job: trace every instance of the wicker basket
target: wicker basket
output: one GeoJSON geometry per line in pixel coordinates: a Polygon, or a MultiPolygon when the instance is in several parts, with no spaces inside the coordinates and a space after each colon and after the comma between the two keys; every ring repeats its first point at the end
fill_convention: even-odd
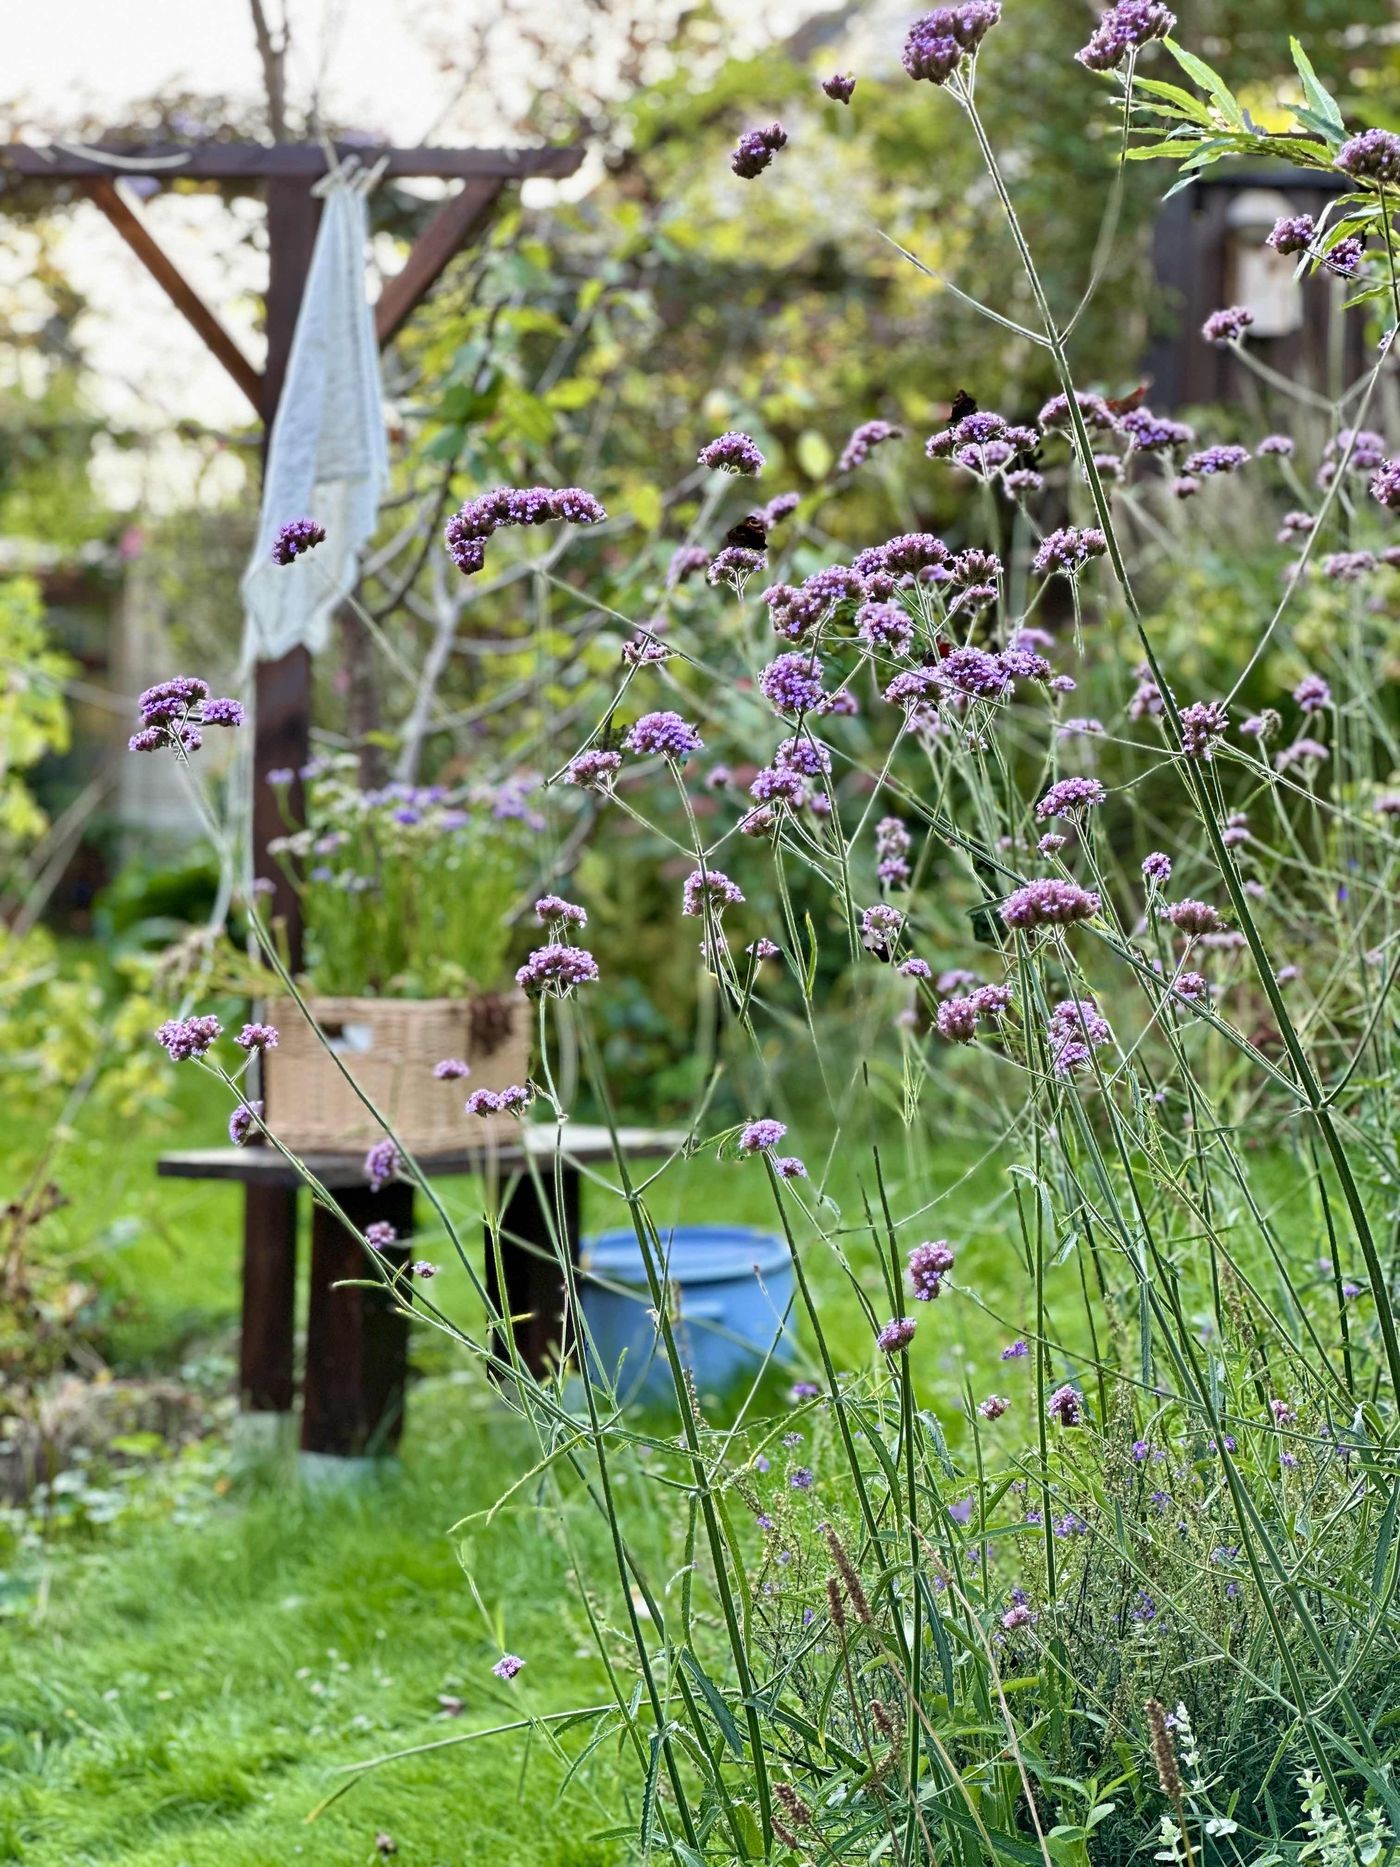
{"type": "MultiPolygon", "coordinates": [[[[515,993],[463,999],[414,1000],[387,998],[311,997],[306,1001],[325,1037],[364,1095],[381,1111],[409,1151],[427,1153],[514,1132],[514,1117],[468,1118],[462,1108],[467,1093],[480,1087],[495,1090],[527,1080],[530,1051],[530,1020],[524,995],[515,993]],[[434,1078],[434,1065],[450,1057],[470,1065],[470,1077],[445,1081],[434,1078]]],[[[366,1108],[294,1001],[281,999],[267,1006],[266,1017],[279,1029],[279,1044],[264,1054],[264,1090],[269,1124],[280,1140],[296,1151],[360,1151],[383,1137],[383,1129],[366,1108]]]]}

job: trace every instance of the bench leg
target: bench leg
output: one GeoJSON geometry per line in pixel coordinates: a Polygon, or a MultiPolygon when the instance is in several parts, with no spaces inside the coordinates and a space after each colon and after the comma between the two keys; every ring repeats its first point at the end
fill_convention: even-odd
{"type": "MultiPolygon", "coordinates": [[[[388,1452],[396,1445],[402,1428],[407,1370],[408,1320],[383,1285],[336,1289],[337,1282],[372,1278],[375,1272],[357,1238],[344,1228],[335,1215],[319,1205],[313,1207],[311,1270],[301,1438],[302,1452],[349,1459],[388,1452]]],[[[349,1221],[361,1228],[378,1219],[393,1224],[402,1242],[383,1254],[397,1268],[408,1261],[413,1215],[413,1187],[396,1182],[376,1194],[365,1187],[348,1188],[337,1195],[349,1221]]]]}
{"type": "MultiPolygon", "coordinates": [[[[529,1175],[522,1174],[506,1201],[501,1218],[501,1259],[507,1289],[501,1294],[494,1255],[488,1234],[486,1256],[486,1283],[494,1307],[516,1318],[513,1337],[523,1363],[534,1375],[541,1376],[565,1359],[572,1331],[566,1331],[564,1279],[556,1257],[552,1167],[543,1170],[547,1211],[529,1175]]],[[[578,1263],[580,1236],[580,1179],[576,1170],[565,1165],[562,1175],[563,1234],[574,1264],[578,1263]]],[[[493,1350],[504,1358],[507,1349],[498,1332],[493,1333],[493,1350]]]]}
{"type": "Polygon", "coordinates": [[[239,1357],[239,1404],[244,1414],[291,1415],[294,1403],[294,1354],[297,1217],[296,1189],[248,1185],[245,1190],[244,1241],[242,1281],[242,1322],[239,1357]]]}

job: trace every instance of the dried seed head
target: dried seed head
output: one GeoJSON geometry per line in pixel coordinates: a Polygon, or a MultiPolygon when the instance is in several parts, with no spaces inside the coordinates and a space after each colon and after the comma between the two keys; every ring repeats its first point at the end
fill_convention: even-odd
{"type": "Polygon", "coordinates": [[[784,1846],[794,1851],[799,1851],[800,1845],[797,1836],[788,1829],[777,1816],[773,1814],[771,1821],[773,1833],[784,1846]]]}
{"type": "Polygon", "coordinates": [[[1184,1798],[1184,1787],[1177,1760],[1172,1736],[1167,1724],[1167,1714],[1161,1703],[1154,1698],[1147,1701],[1144,1707],[1148,1725],[1152,1751],[1160,1785],[1165,1795],[1175,1804],[1179,1804],[1184,1798]]]}
{"type": "Polygon", "coordinates": [[[859,1575],[850,1556],[833,1528],[828,1524],[825,1528],[826,1540],[857,1618],[864,1624],[873,1625],[874,1618],[859,1575]]]}
{"type": "Polygon", "coordinates": [[[810,1826],[812,1821],[812,1811],[791,1783],[779,1783],[775,1785],[775,1796],[794,1827],[799,1828],[810,1826]]]}
{"type": "Polygon", "coordinates": [[[844,1634],[846,1626],[846,1610],[840,1582],[837,1576],[833,1575],[828,1578],[826,1586],[831,1618],[838,1632],[844,1634]]]}

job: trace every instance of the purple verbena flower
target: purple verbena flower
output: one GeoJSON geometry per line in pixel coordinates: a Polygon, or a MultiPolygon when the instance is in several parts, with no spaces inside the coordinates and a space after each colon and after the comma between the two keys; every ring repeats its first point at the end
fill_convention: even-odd
{"type": "Polygon", "coordinates": [[[658,756],[680,764],[691,754],[701,749],[704,743],[697,730],[673,711],[657,711],[642,716],[630,729],[623,742],[628,750],[640,756],[658,756]]]}
{"type": "Polygon", "coordinates": [[[1142,874],[1148,882],[1163,886],[1170,880],[1173,865],[1170,857],[1163,852],[1153,851],[1144,858],[1141,867],[1142,874]]]}
{"type": "Polygon", "coordinates": [[[706,903],[717,917],[726,906],[742,903],[745,898],[741,890],[726,874],[716,869],[693,871],[686,879],[683,890],[683,914],[690,917],[700,916],[706,903]]]}
{"type": "Polygon", "coordinates": [[[1316,223],[1311,215],[1304,214],[1277,218],[1265,244],[1279,254],[1285,256],[1306,251],[1313,240],[1316,230],[1316,223]]]}
{"type": "Polygon", "coordinates": [[[698,456],[699,463],[707,467],[738,475],[757,475],[765,465],[765,457],[751,437],[741,431],[727,431],[703,447],[698,456]]]}
{"type": "Polygon", "coordinates": [[[1063,1427],[1077,1427],[1083,1423],[1083,1396],[1070,1384],[1066,1383],[1058,1388],[1051,1394],[1047,1403],[1047,1416],[1063,1427]]]}
{"type": "Polygon", "coordinates": [[[1213,311],[1202,324],[1202,336],[1212,344],[1225,345],[1239,341],[1255,320],[1253,311],[1246,306],[1238,305],[1213,311]]]}
{"type": "Polygon", "coordinates": [[[1051,786],[1036,805],[1035,813],[1038,820],[1043,821],[1057,817],[1073,818],[1104,801],[1106,794],[1103,784],[1096,778],[1077,776],[1060,780],[1051,786]]]}
{"type": "Polygon", "coordinates": [[[247,1052],[260,1051],[278,1047],[278,1030],[271,1025],[259,1023],[246,1023],[235,1039],[235,1043],[247,1052]]]}
{"type": "Polygon", "coordinates": [[[992,1394],[978,1404],[977,1412],[988,1421],[994,1421],[1000,1418],[1009,1410],[1011,1403],[1008,1398],[992,1394]]]}
{"type": "Polygon", "coordinates": [[[1336,166],[1356,179],[1369,180],[1391,186],[1400,181],[1400,135],[1378,128],[1372,128],[1350,138],[1338,152],[1335,158],[1336,166]]]}
{"type": "Polygon", "coordinates": [[[822,664],[813,655],[795,650],[780,656],[760,672],[758,683],[761,691],[778,713],[800,714],[818,708],[824,697],[822,664]]]}
{"type": "Polygon", "coordinates": [[[609,791],[614,778],[620,770],[623,762],[620,752],[596,748],[583,750],[570,760],[562,775],[564,782],[582,788],[609,791]]]}
{"type": "Polygon", "coordinates": [[[1218,931],[1224,924],[1219,913],[1212,905],[1193,898],[1186,898],[1165,908],[1165,917],[1177,930],[1193,938],[1218,931]]]}
{"type": "Polygon", "coordinates": [[[291,564],[295,558],[311,550],[325,540],[326,534],[325,528],[312,518],[306,517],[287,522],[279,530],[274,541],[271,553],[274,563],[284,566],[291,564]]]}
{"type": "Polygon", "coordinates": [[[1392,510],[1400,509],[1400,455],[1392,459],[1386,459],[1376,471],[1370,485],[1371,496],[1382,506],[1392,510]]]}
{"type": "Polygon", "coordinates": [[[382,1252],[397,1242],[398,1235],[395,1227],[387,1221],[373,1221],[364,1228],[364,1240],[375,1252],[382,1252]]]}
{"type": "MultiPolygon", "coordinates": [[[[734,174],[743,179],[754,179],[771,164],[774,154],[788,142],[787,134],[781,123],[775,122],[769,126],[750,129],[741,135],[731,157],[731,168],[734,174]]],[[[757,471],[756,468],[726,469],[736,471],[757,471]]]]}
{"type": "Polygon", "coordinates": [[[836,73],[822,81],[821,88],[828,97],[843,104],[848,104],[856,86],[856,77],[836,73]]]}
{"type": "Polygon", "coordinates": [[[876,1340],[877,1346],[887,1354],[891,1355],[906,1348],[916,1333],[916,1323],[910,1318],[894,1318],[879,1330],[876,1340]]]}
{"type": "Polygon", "coordinates": [[[1068,879],[1050,877],[1033,880],[1015,891],[1001,905],[1000,914],[1005,926],[1027,932],[1050,926],[1061,926],[1090,918],[1098,912],[1101,904],[1099,895],[1068,879]]]}
{"type": "Polygon", "coordinates": [[[165,1050],[173,1063],[203,1058],[221,1033],[221,1024],[216,1016],[203,1015],[165,1021],[155,1032],[155,1041],[165,1050]]]}
{"type": "Polygon", "coordinates": [[[909,29],[901,56],[905,70],[911,78],[943,85],[958,71],[964,59],[975,52],[988,31],[999,22],[1001,14],[1000,0],[961,0],[961,4],[941,6],[919,18],[909,29]]]}
{"type": "Polygon", "coordinates": [[[1088,42],[1075,56],[1090,70],[1107,71],[1120,65],[1128,53],[1154,40],[1168,37],[1176,23],[1175,15],[1157,0],[1119,0],[1103,15],[1088,42]]]}
{"type": "Polygon", "coordinates": [[[1107,543],[1104,533],[1096,528],[1063,527],[1047,534],[1037,550],[1033,563],[1035,574],[1045,576],[1058,573],[1074,578],[1092,558],[1106,554],[1107,543]]]}
{"type": "Polygon", "coordinates": [[[772,1118],[761,1118],[744,1125],[737,1144],[741,1153],[748,1154],[770,1152],[781,1142],[787,1131],[786,1124],[772,1118]]]}
{"type": "Polygon", "coordinates": [[[1223,444],[1204,449],[1190,455],[1183,464],[1185,479],[1198,479],[1219,474],[1235,472],[1250,460],[1248,449],[1236,444],[1223,444]]]}
{"type": "Polygon", "coordinates": [[[522,1669],[526,1662],[518,1656],[506,1653],[492,1666],[492,1672],[502,1680],[508,1682],[514,1679],[522,1669]]]}
{"type": "Polygon", "coordinates": [[[1329,684],[1323,677],[1314,672],[1309,672],[1303,676],[1293,691],[1293,698],[1305,714],[1321,710],[1330,704],[1332,696],[1329,684]]]}
{"type": "Polygon", "coordinates": [[[575,987],[599,980],[599,968],[592,954],[580,947],[556,943],[551,943],[531,951],[527,961],[516,972],[516,983],[528,992],[546,994],[561,998],[569,995],[575,987]]]}
{"type": "Polygon", "coordinates": [[[386,1137],[372,1145],[366,1154],[363,1170],[372,1192],[377,1192],[390,1183],[399,1172],[402,1164],[398,1148],[392,1139],[386,1137]]]}
{"type": "Polygon", "coordinates": [[[245,1144],[256,1123],[260,1121],[264,1106],[260,1099],[250,1102],[242,1102],[233,1110],[228,1123],[228,1132],[230,1140],[235,1146],[241,1146],[245,1144]]]}
{"type": "Polygon", "coordinates": [[[917,1301],[933,1301],[940,1295],[943,1279],[954,1266],[955,1252],[947,1240],[934,1240],[921,1243],[912,1248],[908,1255],[907,1266],[913,1295],[917,1301]]]}
{"type": "Polygon", "coordinates": [[[864,464],[873,449],[891,440],[902,437],[903,430],[883,420],[874,419],[858,426],[852,431],[837,462],[837,473],[847,473],[864,464]]]}
{"type": "Polygon", "coordinates": [[[534,904],[534,914],[541,924],[551,927],[571,926],[581,928],[587,924],[588,914],[582,906],[568,901],[556,894],[551,893],[538,898],[534,904]]]}

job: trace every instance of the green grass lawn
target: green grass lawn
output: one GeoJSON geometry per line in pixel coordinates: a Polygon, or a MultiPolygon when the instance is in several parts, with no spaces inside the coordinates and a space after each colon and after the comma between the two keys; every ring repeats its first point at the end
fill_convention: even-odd
{"type": "MultiPolygon", "coordinates": [[[[385,1765],[308,1824],[345,1765],[533,1713],[604,1703],[607,1691],[557,1545],[527,1516],[506,1516],[472,1555],[480,1602],[507,1605],[503,1625],[492,1626],[467,1585],[448,1528],[489,1504],[533,1461],[532,1440],[447,1341],[420,1330],[414,1360],[430,1374],[413,1388],[401,1461],[351,1494],[307,1493],[265,1474],[228,1483],[228,1458],[219,1451],[151,1507],[81,1541],[54,1541],[16,1557],[0,1631],[0,1857],[36,1865],[118,1861],[144,1867],[240,1867],[372,1860],[377,1833],[392,1835],[404,1862],[582,1867],[627,1858],[623,1843],[594,1838],[630,1819],[634,1766],[601,1753],[556,1806],[563,1765],[534,1734],[511,1733],[385,1765]],[[528,1656],[527,1670],[508,1688],[489,1672],[503,1648],[528,1656]],[[460,1717],[441,1717],[439,1693],[463,1700],[460,1717]]],[[[101,1124],[83,1125],[57,1166],[71,1204],[58,1222],[62,1248],[105,1292],[107,1349],[119,1367],[170,1366],[210,1339],[232,1344],[240,1234],[235,1191],[153,1178],[158,1149],[217,1140],[223,1113],[206,1080],[182,1072],[176,1121],[127,1128],[117,1148],[101,1124]]],[[[951,1137],[915,1172],[893,1163],[898,1213],[921,1212],[903,1240],[947,1232],[964,1240],[982,1303],[1014,1320],[1025,1293],[1007,1237],[1006,1179],[951,1137]]],[[[765,1177],[756,1163],[721,1165],[707,1158],[672,1164],[650,1194],[659,1224],[699,1218],[773,1223],[765,1177]]],[[[915,1350],[958,1385],[969,1359],[988,1371],[1007,1329],[958,1297],[930,1311],[915,1350]]],[[[832,1251],[814,1240],[808,1266],[827,1301],[837,1359],[852,1366],[871,1354],[869,1333],[832,1251]]],[[[444,1267],[433,1291],[449,1314],[476,1325],[468,1277],[445,1238],[426,1233],[419,1247],[444,1267]]],[[[473,1251],[479,1251],[479,1189],[455,1180],[442,1189],[473,1251]]],[[[624,1221],[621,1204],[594,1186],[585,1195],[590,1228],[624,1221]]],[[[851,1237],[851,1264],[882,1311],[870,1242],[851,1237]]],[[[838,1162],[832,1178],[848,1223],[862,1212],[852,1168],[838,1162]]]]}

